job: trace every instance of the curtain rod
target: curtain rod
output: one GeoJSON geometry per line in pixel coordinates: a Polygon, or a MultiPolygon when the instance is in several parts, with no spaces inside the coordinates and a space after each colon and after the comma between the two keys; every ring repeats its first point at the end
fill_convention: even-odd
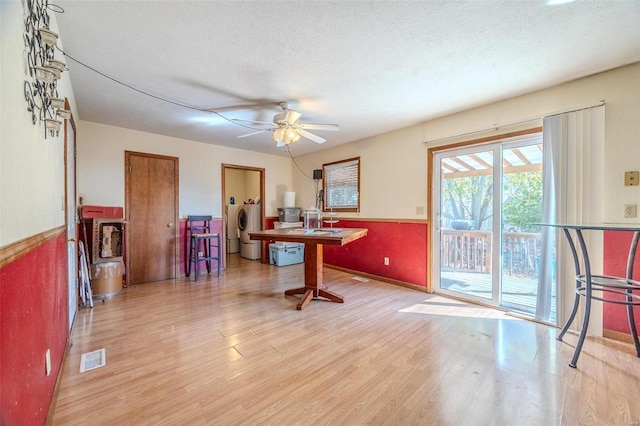
{"type": "Polygon", "coordinates": [[[583,106],[568,110],[564,110],[546,114],[545,115],[533,117],[517,121],[494,125],[490,127],[470,131],[421,141],[422,144],[427,145],[444,140],[478,133],[490,130],[497,130],[501,128],[540,120],[544,118],[566,113],[581,111],[587,109],[604,105],[606,101],[602,100],[595,104],[583,106]]]}

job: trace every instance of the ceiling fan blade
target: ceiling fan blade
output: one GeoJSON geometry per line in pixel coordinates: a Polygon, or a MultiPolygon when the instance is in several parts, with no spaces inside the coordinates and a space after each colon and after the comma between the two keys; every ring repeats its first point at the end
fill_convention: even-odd
{"type": "Polygon", "coordinates": [[[287,109],[284,117],[284,121],[292,125],[299,119],[302,114],[296,111],[289,109],[287,109]]]}
{"type": "Polygon", "coordinates": [[[306,131],[302,129],[297,129],[298,134],[314,142],[319,144],[323,143],[327,140],[323,138],[312,133],[306,131]]]}
{"type": "Polygon", "coordinates": [[[250,120],[237,119],[233,118],[235,119],[231,119],[231,121],[236,122],[242,123],[257,124],[262,124],[266,125],[273,126],[273,123],[271,122],[256,121],[250,120]]]}
{"type": "Polygon", "coordinates": [[[302,129],[316,130],[335,131],[339,130],[339,125],[335,124],[327,124],[307,123],[298,123],[297,126],[298,127],[302,129]]]}
{"type": "Polygon", "coordinates": [[[261,130],[246,134],[238,136],[236,137],[239,138],[243,138],[251,136],[268,131],[270,131],[270,129],[264,129],[266,130],[261,130]]]}

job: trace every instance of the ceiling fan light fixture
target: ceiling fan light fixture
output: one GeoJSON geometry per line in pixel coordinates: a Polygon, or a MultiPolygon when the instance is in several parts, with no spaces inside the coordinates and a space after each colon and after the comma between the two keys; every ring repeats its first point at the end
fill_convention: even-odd
{"type": "Polygon", "coordinates": [[[231,119],[232,122],[245,122],[259,126],[259,129],[252,126],[246,126],[256,131],[236,137],[242,138],[265,132],[271,132],[273,140],[277,143],[276,147],[281,147],[298,141],[302,137],[319,144],[324,143],[325,139],[307,130],[338,130],[339,126],[335,124],[299,123],[298,120],[302,115],[300,112],[289,109],[286,101],[280,104],[283,112],[276,114],[273,118],[273,124],[267,122],[250,120],[231,119]]]}
{"type": "Polygon", "coordinates": [[[300,139],[300,135],[295,131],[296,130],[288,127],[284,133],[283,141],[285,144],[289,144],[295,142],[300,139]]]}
{"type": "Polygon", "coordinates": [[[282,142],[285,134],[285,130],[282,128],[277,128],[273,133],[273,139],[277,142],[282,142]]]}

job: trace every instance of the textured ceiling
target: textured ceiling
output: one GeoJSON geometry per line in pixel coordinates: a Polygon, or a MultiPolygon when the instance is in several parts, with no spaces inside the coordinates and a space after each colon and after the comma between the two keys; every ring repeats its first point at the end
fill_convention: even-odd
{"type": "Polygon", "coordinates": [[[290,147],[294,156],[398,129],[436,117],[516,96],[640,60],[640,1],[581,1],[553,6],[541,1],[88,1],[51,0],[65,10],[56,16],[77,103],[80,119],[208,143],[284,155],[267,132],[240,139],[236,137],[252,131],[204,110],[215,110],[228,119],[269,121],[280,111],[279,102],[288,100],[290,108],[302,112],[301,122],[340,124],[339,132],[313,131],[328,140],[322,146],[303,138],[290,147]],[[190,107],[179,106],[142,94],[137,90],[190,107]]]}

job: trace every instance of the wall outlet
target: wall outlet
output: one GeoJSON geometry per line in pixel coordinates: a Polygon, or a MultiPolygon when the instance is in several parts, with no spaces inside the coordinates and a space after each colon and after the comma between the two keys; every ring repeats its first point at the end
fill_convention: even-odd
{"type": "Polygon", "coordinates": [[[49,376],[51,372],[51,358],[50,349],[47,349],[45,356],[45,371],[47,376],[49,376]]]}
{"type": "Polygon", "coordinates": [[[387,266],[389,265],[389,259],[388,257],[384,257],[384,265],[387,266]]]}
{"type": "Polygon", "coordinates": [[[416,215],[424,215],[425,211],[424,207],[422,206],[417,206],[416,209],[416,215]]]}
{"type": "Polygon", "coordinates": [[[624,217],[627,218],[636,218],[637,216],[637,205],[635,204],[626,204],[628,205],[624,205],[624,217]]]}
{"type": "Polygon", "coordinates": [[[640,184],[640,172],[638,171],[628,171],[626,172],[625,173],[625,186],[636,186],[640,184]]]}

